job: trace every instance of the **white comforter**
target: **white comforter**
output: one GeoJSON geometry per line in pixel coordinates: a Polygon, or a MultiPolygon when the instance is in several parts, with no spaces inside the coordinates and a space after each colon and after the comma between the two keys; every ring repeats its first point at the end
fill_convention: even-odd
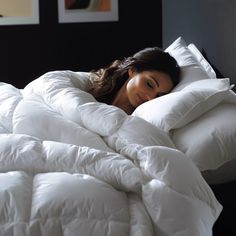
{"type": "Polygon", "coordinates": [[[0,83],[0,228],[0,235],[31,236],[45,235],[70,236],[76,235],[89,236],[103,236],[107,235],[116,236],[158,235],[162,236],[187,236],[212,235],[212,228],[222,209],[211,190],[202,177],[199,171],[188,157],[176,149],[167,134],[140,118],[128,115],[118,108],[97,102],[87,91],[89,86],[89,73],[65,71],[56,71],[48,73],[37,79],[21,90],[5,83],[0,83]]]}

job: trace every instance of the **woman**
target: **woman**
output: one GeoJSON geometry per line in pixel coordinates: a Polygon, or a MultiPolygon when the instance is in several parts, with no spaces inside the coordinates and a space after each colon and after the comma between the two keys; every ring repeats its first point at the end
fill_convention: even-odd
{"type": "Polygon", "coordinates": [[[146,48],[138,52],[132,56],[124,59],[125,60],[116,60],[108,67],[94,72],[95,77],[92,81],[92,87],[89,92],[99,101],[116,106],[124,110],[127,114],[131,114],[135,108],[145,102],[168,93],[172,90],[172,89],[179,81],[180,73],[180,69],[175,59],[167,53],[157,47],[153,47],[151,48],[146,48]]]}

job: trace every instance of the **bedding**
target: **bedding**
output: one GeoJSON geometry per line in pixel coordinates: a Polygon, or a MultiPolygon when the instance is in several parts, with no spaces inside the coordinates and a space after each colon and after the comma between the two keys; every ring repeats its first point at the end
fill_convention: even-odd
{"type": "Polygon", "coordinates": [[[171,138],[177,148],[186,154],[200,170],[205,180],[210,184],[221,184],[236,180],[235,170],[236,162],[235,148],[236,138],[236,95],[232,89],[234,85],[231,83],[229,78],[216,78],[216,74],[211,66],[193,43],[187,44],[183,37],[179,37],[166,49],[177,61],[180,66],[182,73],[179,84],[171,91],[171,93],[156,99],[147,102],[138,107],[133,114],[151,123],[155,126],[165,131],[171,138]]]}
{"type": "MultiPolygon", "coordinates": [[[[216,73],[213,68],[210,64],[204,57],[197,47],[194,43],[190,43],[187,47],[196,58],[199,63],[203,68],[207,74],[208,74],[209,78],[216,78],[216,73]]],[[[181,36],[182,40],[184,39],[181,36]]]]}
{"type": "Polygon", "coordinates": [[[189,156],[199,168],[207,182],[211,184],[216,184],[228,182],[236,180],[236,144],[236,108],[235,104],[225,103],[221,103],[194,121],[190,123],[181,129],[175,130],[172,135],[172,139],[177,147],[189,156]]]}
{"type": "Polygon", "coordinates": [[[229,79],[206,79],[193,82],[185,87],[180,91],[174,92],[168,94],[149,101],[138,106],[133,113],[134,116],[137,116],[142,118],[153,124],[157,127],[167,132],[173,129],[181,128],[197,118],[214,107],[222,101],[226,97],[229,92],[231,88],[229,79]]]}
{"type": "Polygon", "coordinates": [[[133,115],[141,118],[151,123],[155,126],[164,131],[169,135],[177,148],[186,154],[195,164],[199,168],[205,179],[210,184],[218,184],[236,180],[235,170],[236,156],[236,145],[236,97],[234,92],[232,91],[229,79],[208,79],[196,81],[188,85],[180,91],[174,92],[152,100],[141,105],[133,112],[133,115]]]}
{"type": "Polygon", "coordinates": [[[97,102],[91,94],[87,93],[90,85],[90,73],[66,71],[53,71],[45,74],[28,84],[24,89],[20,90],[9,84],[0,83],[0,137],[1,141],[0,152],[0,190],[1,202],[0,206],[1,216],[0,235],[56,235],[60,236],[85,235],[128,235],[132,236],[143,235],[176,235],[187,236],[212,235],[212,228],[222,210],[222,206],[218,201],[197,167],[188,155],[177,148],[170,135],[165,131],[140,117],[128,115],[116,107],[97,102]]]}
{"type": "Polygon", "coordinates": [[[175,58],[181,70],[181,79],[179,83],[172,91],[172,92],[181,90],[182,89],[186,86],[195,81],[201,80],[204,79],[216,78],[215,73],[211,72],[214,71],[212,67],[208,64],[207,70],[206,67],[206,61],[203,61],[203,57],[198,49],[196,51],[196,47],[194,44],[195,48],[189,44],[188,46],[187,44],[183,37],[180,36],[170,45],[165,49],[165,51],[175,58]]]}

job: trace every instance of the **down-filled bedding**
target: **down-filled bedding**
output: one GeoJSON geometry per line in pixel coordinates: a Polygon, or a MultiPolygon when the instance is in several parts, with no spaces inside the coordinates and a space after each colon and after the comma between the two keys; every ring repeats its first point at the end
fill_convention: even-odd
{"type": "Polygon", "coordinates": [[[66,71],[56,71],[47,73],[30,83],[23,89],[19,89],[9,84],[0,83],[0,138],[1,142],[0,151],[0,235],[14,236],[50,235],[64,236],[81,235],[85,236],[124,235],[134,236],[141,235],[176,235],[187,236],[212,235],[212,228],[222,209],[221,205],[217,200],[198,168],[188,156],[177,148],[168,132],[160,128],[140,117],[133,115],[128,115],[119,108],[98,102],[88,93],[90,73],[66,71]]]}
{"type": "Polygon", "coordinates": [[[133,115],[140,117],[156,126],[156,127],[166,131],[169,135],[177,148],[186,154],[194,163],[198,168],[206,181],[210,184],[221,184],[236,180],[236,93],[231,89],[235,86],[230,83],[230,78],[217,78],[216,73],[212,67],[193,43],[187,44],[183,37],[179,37],[166,49],[177,61],[180,66],[181,72],[181,78],[180,82],[169,94],[152,100],[141,105],[134,111],[133,115]]]}

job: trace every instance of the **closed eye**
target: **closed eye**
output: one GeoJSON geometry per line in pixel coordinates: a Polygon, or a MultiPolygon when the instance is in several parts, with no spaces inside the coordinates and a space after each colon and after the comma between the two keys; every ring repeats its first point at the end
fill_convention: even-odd
{"type": "Polygon", "coordinates": [[[155,82],[157,86],[158,87],[159,87],[159,83],[158,79],[153,78],[153,79],[155,82]]]}
{"type": "Polygon", "coordinates": [[[154,88],[154,87],[153,83],[149,82],[147,82],[147,86],[150,88],[154,88]]]}
{"type": "Polygon", "coordinates": [[[146,83],[148,87],[152,89],[156,87],[157,85],[158,87],[158,85],[155,80],[151,79],[149,79],[149,81],[148,79],[146,83]]]}

